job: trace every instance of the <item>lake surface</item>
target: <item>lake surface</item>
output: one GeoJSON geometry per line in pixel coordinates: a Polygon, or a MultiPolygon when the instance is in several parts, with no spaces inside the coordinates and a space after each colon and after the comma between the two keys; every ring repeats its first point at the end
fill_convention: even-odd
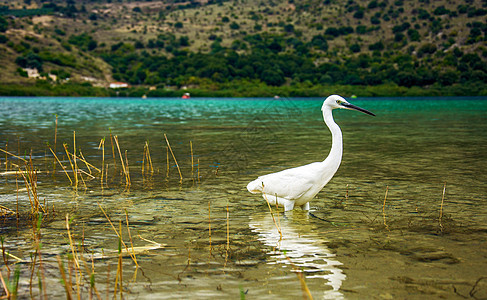
{"type": "MultiPolygon", "coordinates": [[[[323,121],[320,109],[323,99],[250,99],[202,99],[32,98],[0,98],[0,148],[20,158],[0,152],[0,213],[0,234],[4,239],[4,249],[22,261],[10,257],[7,264],[20,271],[19,294],[21,298],[66,297],[56,255],[65,260],[66,267],[74,245],[94,267],[96,285],[102,298],[113,296],[119,259],[119,239],[100,207],[105,211],[117,230],[122,226],[122,240],[129,245],[131,238],[137,250],[138,269],[129,255],[122,258],[123,297],[130,299],[218,298],[276,299],[295,299],[307,294],[304,284],[314,299],[403,299],[487,297],[487,98],[357,98],[349,101],[375,113],[373,117],[354,111],[334,110],[335,120],[343,130],[344,152],[342,164],[335,176],[311,203],[311,214],[300,210],[270,213],[264,198],[247,192],[246,184],[258,176],[325,159],[331,146],[331,136],[323,121]],[[16,171],[25,168],[21,158],[29,159],[37,171],[37,194],[50,212],[36,229],[29,220],[30,198],[24,180],[16,171]],[[78,159],[79,185],[75,189],[48,148],[53,148],[71,179],[75,177],[62,144],[73,153],[75,131],[76,153],[105,174],[88,167],[78,159]],[[120,153],[130,173],[130,186],[122,168],[120,153]],[[31,261],[35,252],[41,253],[43,265],[31,261]],[[150,152],[152,172],[144,149],[147,141],[150,152]],[[19,220],[4,207],[21,214],[19,220]],[[168,137],[172,152],[168,150],[164,134],[168,137]],[[69,236],[66,224],[66,215],[70,221],[69,236]],[[105,137],[104,156],[100,142],[105,137]],[[118,136],[119,152],[113,139],[118,136]]],[[[88,298],[90,279],[83,278],[78,285],[83,298],[88,298]]],[[[4,278],[9,277],[4,260],[0,260],[0,269],[4,278]]]]}

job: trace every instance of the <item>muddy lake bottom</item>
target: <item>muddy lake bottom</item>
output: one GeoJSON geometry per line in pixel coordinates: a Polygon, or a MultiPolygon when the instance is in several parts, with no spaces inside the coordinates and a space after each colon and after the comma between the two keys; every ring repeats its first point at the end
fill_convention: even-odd
{"type": "Polygon", "coordinates": [[[311,296],[316,299],[482,299],[487,297],[487,205],[486,189],[487,102],[484,98],[356,99],[352,102],[377,113],[375,118],[354,112],[336,111],[334,115],[344,134],[344,154],[342,164],[335,176],[311,203],[311,212],[270,208],[262,197],[248,193],[245,185],[258,176],[324,159],[330,150],[331,138],[320,113],[321,99],[161,99],[48,98],[0,98],[0,148],[8,152],[0,152],[0,234],[2,241],[0,272],[5,283],[0,289],[2,297],[14,289],[20,298],[61,298],[72,292],[73,297],[148,299],[200,298],[293,299],[311,296]]]}

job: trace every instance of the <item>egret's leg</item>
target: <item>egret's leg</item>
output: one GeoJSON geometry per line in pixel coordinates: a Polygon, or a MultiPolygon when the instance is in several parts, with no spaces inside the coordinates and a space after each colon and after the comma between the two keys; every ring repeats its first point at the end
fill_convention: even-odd
{"type": "Polygon", "coordinates": [[[288,199],[279,198],[279,204],[283,205],[285,210],[286,211],[293,210],[295,202],[294,201],[286,200],[288,199]]]}
{"type": "Polygon", "coordinates": [[[309,202],[306,203],[300,206],[302,210],[310,211],[308,210],[310,210],[310,206],[309,202]]]}

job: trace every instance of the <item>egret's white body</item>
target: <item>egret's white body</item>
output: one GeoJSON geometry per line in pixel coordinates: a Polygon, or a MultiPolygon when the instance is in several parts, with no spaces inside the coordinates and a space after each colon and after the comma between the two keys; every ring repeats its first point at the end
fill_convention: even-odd
{"type": "Polygon", "coordinates": [[[332,134],[332,146],[329,154],[324,161],[311,163],[303,166],[297,167],[266,175],[261,176],[247,185],[247,189],[252,193],[262,193],[263,197],[271,204],[275,205],[277,200],[278,205],[284,206],[285,211],[291,210],[298,205],[304,210],[309,210],[309,203],[316,195],[332,178],[338,169],[341,163],[343,150],[342,133],[339,127],[333,119],[332,110],[340,108],[357,110],[371,115],[375,115],[370,112],[353,105],[340,96],[336,95],[330,95],[324,102],[322,108],[323,117],[325,122],[332,134]]]}

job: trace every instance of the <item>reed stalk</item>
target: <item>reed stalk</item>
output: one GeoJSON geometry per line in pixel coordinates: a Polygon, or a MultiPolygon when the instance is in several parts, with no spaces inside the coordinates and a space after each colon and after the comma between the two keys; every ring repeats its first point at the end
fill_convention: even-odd
{"type": "Polygon", "coordinates": [[[31,253],[31,271],[29,285],[29,290],[31,298],[32,300],[33,298],[33,292],[32,290],[33,280],[35,269],[37,259],[37,255],[38,255],[37,251],[33,253],[35,254],[33,255],[31,253]],[[33,260],[32,257],[33,256],[34,256],[33,260]]]}
{"type": "MultiPolygon", "coordinates": [[[[83,155],[81,150],[79,150],[80,156],[80,158],[77,158],[85,164],[91,176],[92,172],[90,166],[91,164],[88,163],[84,157],[84,155],[83,155]]],[[[99,172],[100,172],[99,168],[98,171],[99,172]]]]}
{"type": "Polygon", "coordinates": [[[139,266],[136,259],[135,251],[131,234],[129,224],[128,214],[126,209],[125,208],[125,212],[126,220],[127,230],[129,237],[130,242],[133,255],[134,259],[134,262],[137,268],[139,267],[139,266]]]}
{"type": "Polygon", "coordinates": [[[166,168],[167,166],[166,171],[166,179],[170,178],[169,177],[169,169],[170,171],[169,164],[169,149],[170,148],[166,147],[166,168]]]}
{"type": "Polygon", "coordinates": [[[180,177],[180,183],[182,183],[183,178],[177,161],[171,147],[167,137],[165,133],[164,135],[165,139],[172,156],[176,164],[180,177]]]}
{"type": "MultiPolygon", "coordinates": [[[[5,153],[5,172],[9,171],[8,170],[8,155],[9,154],[5,153]]],[[[8,150],[8,137],[6,142],[5,149],[7,152],[8,150]]]]}
{"type": "Polygon", "coordinates": [[[110,280],[110,264],[108,264],[107,267],[107,273],[106,290],[106,300],[110,299],[109,298],[109,294],[110,280]]]}
{"type": "Polygon", "coordinates": [[[105,182],[107,189],[108,187],[108,169],[109,165],[107,164],[106,163],[105,174],[105,182]]]}
{"type": "Polygon", "coordinates": [[[29,182],[28,184],[28,180],[25,176],[21,170],[21,174],[24,180],[25,186],[26,186],[27,194],[29,198],[29,200],[31,207],[31,215],[34,215],[35,211],[35,205],[33,200],[31,196],[29,182]]]}
{"type": "Polygon", "coordinates": [[[25,163],[27,163],[27,160],[23,158],[9,152],[5,150],[0,148],[0,152],[1,151],[11,156],[23,161],[25,163]]]}
{"type": "Polygon", "coordinates": [[[144,176],[145,170],[144,170],[146,162],[145,160],[146,158],[146,143],[144,146],[144,150],[142,159],[142,163],[141,170],[142,176],[144,176]]]}
{"type": "MultiPolygon", "coordinates": [[[[84,174],[92,179],[93,179],[97,178],[91,174],[87,172],[82,169],[77,170],[80,172],[78,173],[82,173],[84,174]]],[[[82,178],[81,175],[83,174],[80,174],[81,179],[82,178]]],[[[83,181],[84,183],[84,180],[83,181]]]]}
{"type": "Polygon", "coordinates": [[[69,225],[71,221],[69,219],[69,214],[70,213],[66,214],[66,227],[70,244],[70,248],[73,256],[73,260],[76,266],[77,270],[79,270],[80,269],[78,256],[74,246],[72,236],[70,230],[70,225],[69,225]]]}
{"type": "Polygon", "coordinates": [[[72,286],[71,288],[70,283],[67,279],[65,271],[64,266],[61,259],[59,255],[57,255],[58,267],[60,271],[61,275],[63,281],[67,299],[69,300],[73,299],[72,290],[72,286]]]}
{"type": "Polygon", "coordinates": [[[71,185],[73,184],[73,183],[69,175],[66,170],[66,168],[61,162],[56,155],[54,151],[50,148],[49,148],[52,153],[59,164],[62,168],[65,174],[69,180],[71,185]]]}
{"type": "MultiPolygon", "coordinates": [[[[76,152],[77,154],[76,147],[76,135],[74,130],[73,132],[73,158],[74,164],[75,170],[74,168],[75,175],[76,189],[78,185],[78,169],[76,157],[76,152]]],[[[68,155],[69,157],[69,154],[68,155]]]]}
{"type": "Polygon", "coordinates": [[[193,150],[192,141],[190,141],[190,145],[191,157],[191,170],[192,178],[194,178],[194,165],[193,150]]]}
{"type": "Polygon", "coordinates": [[[226,224],[227,242],[226,248],[227,252],[229,250],[230,240],[230,235],[229,231],[230,225],[229,219],[230,221],[230,216],[228,200],[227,199],[226,212],[226,224]]]}
{"type": "MultiPolygon", "coordinates": [[[[278,228],[281,228],[280,221],[280,219],[278,211],[278,198],[276,193],[276,206],[277,218],[278,228]]],[[[282,239],[282,234],[281,237],[282,239]]]]}
{"type": "Polygon", "coordinates": [[[142,166],[142,174],[144,174],[146,165],[148,170],[150,167],[151,176],[154,172],[151,157],[149,148],[149,144],[148,141],[146,141],[144,146],[144,150],[142,166]]]}
{"type": "Polygon", "coordinates": [[[303,295],[303,299],[306,299],[313,300],[313,298],[309,289],[306,283],[304,274],[302,272],[295,272],[298,277],[300,281],[302,291],[303,295]]]}
{"type": "MultiPolygon", "coordinates": [[[[280,240],[282,240],[282,232],[276,221],[274,214],[271,207],[270,202],[269,202],[265,193],[263,193],[265,199],[267,204],[273,220],[276,227],[280,235],[280,240]]],[[[264,191],[264,184],[262,181],[262,191],[264,191]]],[[[276,196],[276,205],[277,203],[277,194],[276,196]]]]}
{"type": "Polygon", "coordinates": [[[54,145],[54,151],[56,151],[57,145],[57,136],[58,120],[58,116],[56,113],[55,118],[56,116],[55,125],[55,130],[54,145]]]}
{"type": "Polygon", "coordinates": [[[63,144],[64,148],[66,153],[71,166],[72,170],[75,175],[74,174],[75,178],[75,189],[79,188],[78,187],[78,183],[77,174],[76,174],[74,166],[70,157],[70,154],[67,147],[67,144],[63,144]]]}
{"type": "Polygon", "coordinates": [[[290,258],[284,253],[291,266],[294,270],[300,282],[303,295],[303,299],[306,299],[313,300],[313,298],[309,289],[305,281],[305,277],[302,271],[296,267],[290,258]]]}
{"type": "Polygon", "coordinates": [[[151,172],[151,176],[154,172],[154,171],[151,157],[150,152],[149,144],[147,140],[146,142],[147,148],[147,154],[150,167],[151,172]]]}
{"type": "MultiPolygon", "coordinates": [[[[86,191],[87,189],[87,187],[84,179],[82,175],[83,174],[80,174],[80,178],[82,182],[85,189],[86,191]]],[[[93,176],[80,169],[79,171],[86,174],[86,175],[91,176],[94,178],[93,176]]]]}
{"type": "Polygon", "coordinates": [[[1,268],[0,271],[0,280],[2,284],[3,288],[5,292],[5,296],[4,296],[0,299],[10,299],[11,295],[8,287],[7,286],[7,285],[4,279],[2,274],[1,273],[1,268]]]}
{"type": "Polygon", "coordinates": [[[18,179],[18,172],[16,172],[16,212],[17,228],[18,226],[20,216],[19,211],[19,196],[18,179]]]}
{"type": "MultiPolygon", "coordinates": [[[[122,255],[122,247],[121,249],[122,242],[122,238],[120,234],[119,239],[119,246],[118,248],[119,254],[118,258],[117,271],[116,279],[114,289],[114,299],[116,299],[117,293],[117,280],[120,288],[120,299],[123,299],[123,287],[122,283],[123,277],[122,278],[123,273],[122,266],[123,268],[122,260],[123,256],[122,255]]],[[[119,223],[120,233],[121,235],[122,229],[121,220],[119,223]]]]}
{"type": "Polygon", "coordinates": [[[200,179],[199,169],[200,161],[198,157],[197,164],[198,164],[197,167],[197,173],[198,183],[200,179]]]}
{"type": "Polygon", "coordinates": [[[7,212],[5,214],[6,216],[8,211],[9,212],[13,214],[14,214],[16,213],[12,210],[4,206],[0,205],[0,210],[7,212]]]}
{"type": "Polygon", "coordinates": [[[127,185],[131,184],[128,182],[130,182],[123,158],[121,152],[118,140],[118,136],[114,136],[114,138],[118,151],[122,167],[124,175],[125,175],[126,182],[126,186],[127,185]]]}
{"type": "Polygon", "coordinates": [[[229,228],[230,225],[229,220],[229,215],[230,217],[228,201],[227,199],[226,212],[226,232],[227,242],[225,250],[225,257],[224,268],[226,267],[228,260],[228,253],[229,249],[230,241],[229,235],[230,237],[229,228]]]}
{"type": "Polygon", "coordinates": [[[209,248],[210,258],[211,256],[212,248],[211,231],[211,199],[209,199],[208,202],[208,211],[209,227],[209,248]]]}
{"type": "Polygon", "coordinates": [[[115,150],[113,141],[113,137],[111,131],[111,129],[109,129],[110,140],[111,144],[112,151],[112,155],[114,162],[114,166],[116,170],[116,165],[115,150]]]}
{"type": "Polygon", "coordinates": [[[438,219],[440,230],[442,233],[444,229],[442,222],[443,212],[443,208],[444,200],[446,192],[446,181],[443,188],[441,203],[440,206],[439,218],[438,219]]]}
{"type": "MultiPolygon", "coordinates": [[[[66,214],[66,225],[70,247],[72,253],[73,259],[74,265],[75,263],[74,269],[76,281],[76,288],[78,299],[81,299],[81,280],[83,276],[82,270],[79,262],[81,258],[81,254],[78,253],[74,244],[74,243],[71,232],[70,231],[70,223],[71,223],[73,219],[69,219],[69,214],[66,214]]],[[[81,249],[83,249],[82,246],[81,249]]]]}
{"type": "Polygon", "coordinates": [[[129,187],[131,185],[130,172],[129,165],[128,161],[127,150],[125,150],[125,157],[126,167],[127,175],[128,183],[129,187]]]}
{"type": "Polygon", "coordinates": [[[383,223],[385,227],[389,232],[390,230],[388,224],[387,225],[386,220],[385,207],[387,198],[388,190],[388,186],[386,186],[385,196],[384,198],[382,210],[383,218],[383,223]]]}
{"type": "Polygon", "coordinates": [[[100,204],[101,203],[97,203],[103,213],[107,219],[112,228],[116,234],[120,239],[121,243],[125,248],[127,252],[130,256],[136,265],[137,265],[135,254],[132,254],[127,246],[123,241],[121,238],[121,231],[120,234],[117,231],[112,222],[108,216],[105,211],[100,204]]]}
{"type": "Polygon", "coordinates": [[[40,234],[40,226],[41,214],[39,214],[39,219],[37,227],[38,232],[36,245],[37,247],[37,251],[39,259],[39,267],[37,277],[38,275],[39,283],[39,288],[42,293],[43,293],[43,297],[44,299],[48,299],[47,294],[47,292],[45,280],[45,276],[42,257],[41,251],[40,234]]]}
{"type": "MultiPolygon", "coordinates": [[[[32,151],[31,149],[30,156],[30,160],[29,168],[27,174],[29,178],[29,181],[34,202],[35,206],[35,213],[37,214],[39,211],[40,203],[37,192],[37,170],[34,169],[32,158],[32,151]]],[[[46,212],[43,208],[43,212],[46,213],[46,212]]]]}
{"type": "Polygon", "coordinates": [[[1,235],[0,239],[2,250],[2,255],[4,263],[9,273],[11,271],[9,266],[8,263],[8,259],[6,255],[6,252],[4,244],[4,237],[2,236],[1,235]]]}
{"type": "Polygon", "coordinates": [[[92,265],[91,271],[87,263],[84,259],[83,256],[80,256],[80,258],[83,264],[84,264],[85,270],[87,274],[90,274],[89,280],[90,282],[90,293],[89,298],[90,300],[93,299],[93,292],[94,290],[95,294],[99,300],[101,300],[102,299],[95,285],[95,278],[94,263],[93,254],[91,257],[93,259],[91,260],[92,264],[91,267],[92,265]]]}
{"type": "Polygon", "coordinates": [[[104,146],[105,142],[105,138],[102,138],[100,141],[100,143],[98,149],[102,148],[102,163],[101,176],[100,180],[102,189],[103,189],[103,183],[104,173],[104,169],[105,161],[104,163],[105,157],[105,148],[104,146]]]}

